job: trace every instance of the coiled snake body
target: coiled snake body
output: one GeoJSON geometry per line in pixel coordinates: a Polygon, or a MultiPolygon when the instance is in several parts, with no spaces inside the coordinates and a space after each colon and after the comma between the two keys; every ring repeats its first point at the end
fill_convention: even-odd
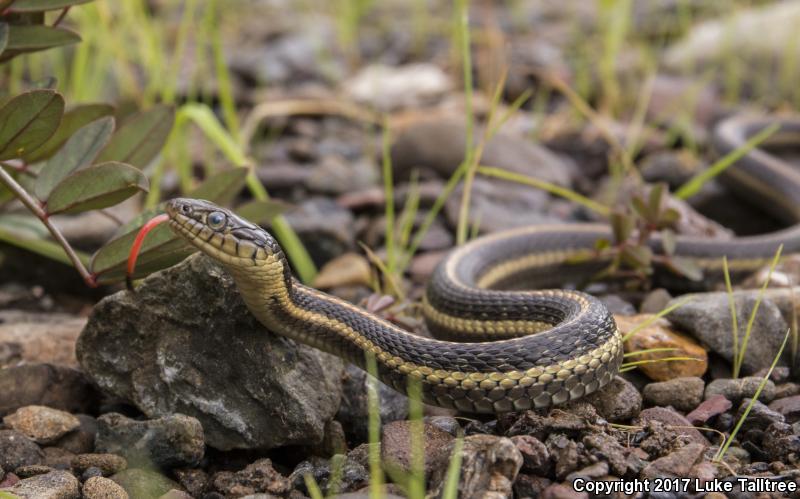
{"type": "MultiPolygon", "coordinates": [[[[207,255],[221,262],[230,271],[249,309],[268,329],[341,357],[364,368],[367,353],[374,355],[380,379],[395,389],[406,392],[410,377],[421,382],[424,402],[467,412],[488,413],[548,407],[591,394],[611,381],[620,368],[623,353],[622,338],[609,311],[599,300],[583,292],[559,289],[516,290],[523,286],[534,288],[558,286],[570,278],[587,272],[587,266],[567,263],[576,252],[593,247],[597,239],[610,237],[607,225],[573,224],[528,227],[479,238],[453,251],[436,269],[426,293],[423,307],[429,328],[441,340],[416,336],[354,305],[296,282],[279,245],[267,231],[209,202],[190,199],[173,199],[166,205],[171,228],[207,255]]],[[[769,201],[763,206],[795,226],[770,234],[717,241],[679,236],[675,253],[691,259],[705,270],[707,279],[719,278],[722,256],[727,255],[733,271],[753,271],[772,258],[781,243],[786,254],[800,251],[800,175],[784,162],[756,148],[725,173],[724,182],[753,199],[769,201]]],[[[732,119],[719,126],[714,134],[716,147],[723,154],[735,148],[770,122],[754,119],[732,119]]],[[[800,132],[800,122],[786,121],[773,139],[790,138],[800,132]]],[[[654,250],[660,250],[660,241],[652,241],[654,250]]]]}

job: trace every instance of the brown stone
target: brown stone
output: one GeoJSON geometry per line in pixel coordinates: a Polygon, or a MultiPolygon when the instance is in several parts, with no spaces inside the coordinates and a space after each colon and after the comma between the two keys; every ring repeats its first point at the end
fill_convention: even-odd
{"type": "MultiPolygon", "coordinates": [[[[660,319],[641,329],[632,337],[625,342],[625,352],[632,352],[649,349],[662,348],[671,348],[675,350],[644,354],[628,359],[629,361],[654,360],[672,357],[686,357],[699,360],[690,360],[651,362],[639,365],[638,368],[653,381],[665,381],[676,378],[685,377],[702,377],[708,367],[708,356],[706,350],[690,337],[672,329],[668,321],[660,319]]],[[[654,316],[649,314],[641,314],[633,316],[615,316],[615,320],[624,335],[643,322],[654,316]]]]}
{"type": "Polygon", "coordinates": [[[80,421],[72,414],[45,406],[31,405],[19,409],[13,413],[3,418],[4,424],[22,433],[41,444],[45,444],[54,442],[69,432],[80,426],[80,421]]]}

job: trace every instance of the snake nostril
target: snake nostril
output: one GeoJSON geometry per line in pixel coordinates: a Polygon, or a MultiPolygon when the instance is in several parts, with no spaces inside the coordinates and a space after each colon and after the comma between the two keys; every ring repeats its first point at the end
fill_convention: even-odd
{"type": "Polygon", "coordinates": [[[183,214],[187,214],[187,215],[191,213],[191,208],[188,204],[184,204],[182,205],[181,205],[180,209],[183,214]]]}

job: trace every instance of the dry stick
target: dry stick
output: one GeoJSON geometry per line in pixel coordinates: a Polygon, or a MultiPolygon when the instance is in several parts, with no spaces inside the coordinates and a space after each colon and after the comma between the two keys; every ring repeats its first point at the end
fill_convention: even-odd
{"type": "Polygon", "coordinates": [[[16,196],[45,226],[56,241],[62,248],[87,285],[91,287],[97,287],[96,277],[86,269],[83,263],[60,231],[53,225],[44,209],[40,206],[39,202],[32,197],[6,172],[4,168],[0,167],[0,181],[7,186],[16,196]]]}

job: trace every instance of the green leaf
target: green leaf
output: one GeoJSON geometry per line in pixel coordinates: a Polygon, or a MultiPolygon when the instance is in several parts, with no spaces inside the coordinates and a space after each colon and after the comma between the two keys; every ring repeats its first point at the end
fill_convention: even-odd
{"type": "Polygon", "coordinates": [[[108,162],[80,170],[67,177],[54,188],[47,202],[46,209],[49,214],[66,213],[74,213],[113,206],[139,192],[146,192],[148,188],[148,181],[142,172],[132,166],[116,162],[108,162]]]}
{"type": "Polygon", "coordinates": [[[665,262],[668,268],[674,272],[687,278],[693,281],[699,281],[703,276],[702,269],[696,265],[693,261],[686,258],[676,256],[670,258],[665,262]]]}
{"type": "Polygon", "coordinates": [[[571,251],[565,260],[565,264],[579,264],[589,262],[594,260],[597,256],[595,252],[590,249],[580,249],[571,251]]]}
{"type": "MultiPolygon", "coordinates": [[[[0,240],[7,243],[71,266],[73,264],[60,245],[46,238],[50,235],[46,228],[36,217],[29,215],[6,214],[0,216],[0,240]]],[[[83,262],[88,262],[88,256],[80,252],[75,252],[83,262]]]]}
{"type": "Polygon", "coordinates": [[[594,246],[596,250],[601,251],[602,251],[611,247],[611,242],[609,239],[605,238],[600,238],[595,241],[594,246]]]}
{"type": "Polygon", "coordinates": [[[44,164],[35,185],[35,194],[42,201],[46,200],[55,186],[69,175],[83,167],[90,165],[99,152],[108,142],[114,127],[114,118],[107,116],[84,126],[72,135],[61,149],[44,164]]]}
{"type": "Polygon", "coordinates": [[[130,164],[139,168],[145,168],[158,154],[166,141],[174,123],[174,109],[170,106],[159,105],[137,114],[125,121],[99,156],[97,161],[118,161],[130,164]]]}
{"type": "Polygon", "coordinates": [[[0,499],[21,499],[16,495],[6,491],[0,491],[0,499]]]}
{"type": "Polygon", "coordinates": [[[621,213],[612,213],[610,221],[611,223],[615,239],[618,242],[624,242],[629,238],[635,226],[635,220],[633,216],[621,213]]]}
{"type": "Polygon", "coordinates": [[[622,251],[620,255],[624,263],[637,270],[641,270],[649,273],[652,260],[652,250],[646,246],[626,246],[622,251]]]}
{"type": "Polygon", "coordinates": [[[259,225],[268,225],[274,217],[287,211],[291,207],[286,203],[275,200],[269,200],[265,201],[257,200],[253,200],[238,207],[235,211],[239,216],[259,225]]]}
{"type": "Polygon", "coordinates": [[[661,211],[665,197],[665,186],[662,182],[652,187],[649,193],[648,211],[650,214],[649,222],[655,223],[661,211]]]}
{"type": "Polygon", "coordinates": [[[42,145],[23,157],[29,165],[30,164],[41,161],[50,157],[57,152],[70,137],[82,127],[105,116],[113,116],[114,111],[114,107],[107,104],[85,104],[73,108],[64,113],[61,123],[55,133],[42,145]]]}
{"type": "Polygon", "coordinates": [[[635,213],[639,215],[643,219],[647,221],[651,220],[651,214],[648,207],[640,196],[636,196],[631,199],[631,205],[635,213]]]}
{"type": "Polygon", "coordinates": [[[64,98],[53,90],[34,90],[14,97],[0,109],[0,161],[24,156],[25,152],[37,148],[53,135],[60,123],[64,108],[64,98]]]}
{"type": "MultiPolygon", "coordinates": [[[[167,225],[163,224],[153,229],[146,237],[140,250],[134,278],[140,278],[179,262],[195,250],[182,238],[175,235],[167,225]]],[[[94,255],[89,268],[98,276],[98,282],[103,284],[124,281],[129,253],[140,227],[137,227],[127,233],[113,240],[98,250],[94,255]]]]}
{"type": "Polygon", "coordinates": [[[11,10],[15,12],[36,12],[62,9],[66,7],[90,2],[91,0],[16,0],[13,4],[11,10]]]}
{"type": "Polygon", "coordinates": [[[229,204],[242,189],[244,187],[246,178],[248,172],[248,168],[233,168],[216,173],[201,183],[197,188],[186,194],[187,197],[211,201],[217,204],[225,205],[229,204]]]}
{"type": "Polygon", "coordinates": [[[657,224],[657,228],[671,227],[675,225],[680,219],[681,215],[676,209],[672,208],[668,208],[660,214],[659,219],[657,224]]]}
{"type": "Polygon", "coordinates": [[[43,50],[55,47],[68,45],[76,43],[81,40],[80,36],[76,33],[67,29],[42,25],[10,25],[5,55],[11,54],[15,55],[22,52],[30,52],[43,50]]]}
{"type": "Polygon", "coordinates": [[[9,31],[9,25],[6,23],[0,21],[0,56],[4,51],[8,43],[9,31]]]}

